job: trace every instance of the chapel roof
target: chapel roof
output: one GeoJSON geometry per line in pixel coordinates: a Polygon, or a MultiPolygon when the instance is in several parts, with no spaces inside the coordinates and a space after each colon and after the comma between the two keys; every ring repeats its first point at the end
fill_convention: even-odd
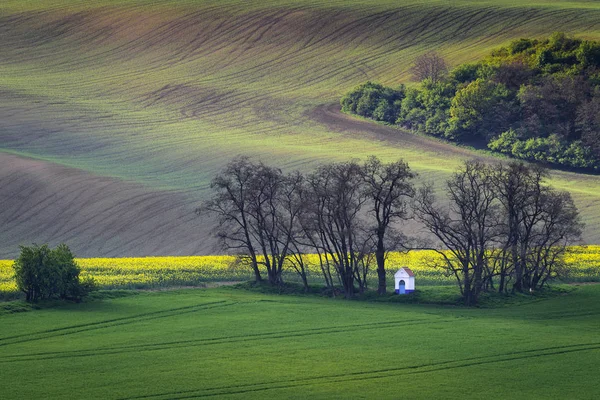
{"type": "Polygon", "coordinates": [[[398,275],[403,273],[402,272],[406,273],[409,277],[414,277],[414,273],[413,272],[410,268],[406,267],[402,267],[396,272],[395,276],[400,276],[398,275]]]}

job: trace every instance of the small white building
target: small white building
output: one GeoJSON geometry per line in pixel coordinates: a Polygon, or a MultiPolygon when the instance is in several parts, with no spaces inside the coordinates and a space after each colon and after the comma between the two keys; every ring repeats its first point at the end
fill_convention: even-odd
{"type": "Polygon", "coordinates": [[[415,281],[414,274],[408,267],[403,267],[398,270],[394,275],[395,279],[395,294],[408,294],[414,292],[415,288],[415,281]]]}

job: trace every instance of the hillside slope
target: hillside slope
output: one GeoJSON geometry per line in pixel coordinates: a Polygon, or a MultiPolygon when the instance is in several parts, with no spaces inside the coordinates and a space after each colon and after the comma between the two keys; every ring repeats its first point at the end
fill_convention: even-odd
{"type": "MultiPolygon", "coordinates": [[[[0,151],[20,156],[1,157],[0,257],[15,255],[17,243],[69,241],[80,256],[204,253],[213,247],[210,241],[198,244],[206,237],[207,227],[193,216],[193,211],[205,194],[211,176],[233,156],[242,152],[286,168],[310,169],[322,161],[375,154],[384,159],[405,158],[424,180],[442,181],[461,160],[473,155],[468,151],[349,119],[331,107],[346,90],[369,79],[393,85],[407,80],[410,63],[421,52],[437,48],[452,64],[476,59],[498,45],[521,36],[545,37],[558,27],[573,35],[600,39],[600,5],[590,1],[535,1],[519,7],[510,2],[427,1],[423,2],[368,1],[276,0],[263,2],[221,1],[102,1],[56,0],[49,2],[5,1],[0,6],[0,151]],[[12,194],[16,187],[27,192],[28,202],[12,194]],[[135,205],[139,195],[145,199],[142,215],[135,205]],[[98,224],[98,210],[111,210],[106,215],[98,224]],[[93,189],[111,181],[112,190],[93,189]],[[73,184],[67,176],[81,174],[73,184]]],[[[557,172],[553,184],[571,190],[587,221],[586,240],[600,243],[600,177],[557,172]]]]}
{"type": "Polygon", "coordinates": [[[57,244],[59,240],[71,244],[81,256],[102,254],[107,256],[161,254],[181,255],[214,252],[213,242],[203,240],[208,234],[208,229],[189,208],[191,201],[184,193],[163,191],[159,192],[147,190],[140,185],[125,183],[115,179],[100,177],[75,169],[0,153],[0,185],[3,189],[2,194],[3,240],[0,249],[0,259],[13,256],[19,244],[28,244],[32,242],[57,244]]]}

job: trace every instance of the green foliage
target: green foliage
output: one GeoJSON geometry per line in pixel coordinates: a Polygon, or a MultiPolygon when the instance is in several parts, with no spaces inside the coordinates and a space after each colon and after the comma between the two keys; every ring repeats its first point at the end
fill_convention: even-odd
{"type": "Polygon", "coordinates": [[[61,244],[52,250],[46,245],[20,246],[21,251],[13,266],[15,273],[15,279],[19,290],[25,293],[27,302],[33,302],[55,298],[79,301],[95,288],[93,279],[79,280],[80,269],[74,261],[74,257],[67,245],[61,244]]]}
{"type": "Polygon", "coordinates": [[[511,42],[507,48],[507,49],[511,55],[522,53],[527,50],[532,48],[533,47],[537,44],[536,40],[522,38],[511,42]]]}
{"type": "Polygon", "coordinates": [[[575,55],[578,61],[584,68],[593,67],[600,67],[600,43],[596,42],[588,41],[583,41],[576,51],[575,55]]]}
{"type": "Polygon", "coordinates": [[[459,83],[467,83],[475,80],[477,77],[479,66],[478,64],[470,64],[462,64],[453,69],[450,73],[449,78],[459,83]]]}
{"type": "Polygon", "coordinates": [[[592,169],[598,171],[600,170],[600,161],[594,159],[594,155],[590,147],[586,146],[580,141],[567,142],[563,140],[556,134],[545,137],[538,137],[525,139],[521,139],[514,130],[510,129],[488,142],[488,147],[492,150],[513,156],[517,158],[522,159],[550,164],[562,165],[573,168],[579,168],[592,169]]]}
{"type": "Polygon", "coordinates": [[[446,129],[451,102],[451,97],[455,91],[455,87],[454,83],[445,81],[437,82],[433,82],[429,80],[422,81],[422,90],[412,89],[407,90],[405,97],[400,105],[400,110],[396,119],[396,123],[423,133],[438,136],[442,136],[446,129]]]}
{"type": "Polygon", "coordinates": [[[376,83],[369,82],[360,85],[341,99],[342,111],[357,114],[361,116],[389,123],[395,123],[401,102],[404,97],[405,88],[402,86],[395,90],[376,83]]]}
{"type": "Polygon", "coordinates": [[[525,39],[515,40],[505,47],[494,50],[489,56],[479,62],[460,65],[453,69],[444,80],[436,82],[427,79],[421,82],[420,87],[402,90],[403,95],[390,100],[391,89],[370,83],[361,86],[342,99],[343,110],[379,120],[392,121],[401,126],[422,133],[446,138],[455,141],[478,143],[483,140],[491,150],[500,152],[522,159],[587,170],[599,170],[600,166],[600,56],[600,43],[573,38],[557,31],[545,40],[525,39]]]}
{"type": "Polygon", "coordinates": [[[480,136],[484,136],[496,130],[502,130],[502,126],[508,121],[506,114],[510,113],[510,99],[511,95],[504,85],[480,78],[478,78],[456,93],[452,100],[450,111],[449,127],[446,131],[446,137],[453,139],[472,138],[480,136]]]}

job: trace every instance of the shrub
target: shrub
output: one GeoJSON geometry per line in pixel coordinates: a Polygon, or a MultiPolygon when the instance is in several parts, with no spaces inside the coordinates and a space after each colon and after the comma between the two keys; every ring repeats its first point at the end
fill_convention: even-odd
{"type": "Polygon", "coordinates": [[[404,97],[404,87],[402,86],[396,90],[389,88],[377,83],[368,82],[359,86],[342,98],[341,101],[342,111],[357,114],[361,116],[391,123],[395,122],[400,108],[400,102],[404,97]]]}
{"type": "Polygon", "coordinates": [[[450,110],[450,117],[445,135],[449,138],[455,139],[470,138],[477,136],[484,136],[496,130],[502,132],[510,118],[504,117],[510,114],[510,93],[504,85],[478,78],[462,89],[458,91],[452,100],[450,110]]]}
{"type": "Polygon", "coordinates": [[[551,135],[547,137],[543,137],[529,138],[525,140],[520,139],[514,130],[510,129],[488,143],[488,147],[492,150],[511,155],[517,158],[527,160],[566,166],[574,168],[583,168],[597,171],[600,170],[600,162],[592,152],[590,148],[586,146],[580,141],[567,142],[563,140],[557,135],[551,135]]]}
{"type": "Polygon", "coordinates": [[[94,280],[88,279],[81,281],[79,277],[80,269],[74,260],[74,256],[66,244],[62,244],[51,250],[47,245],[20,246],[21,251],[13,266],[18,290],[25,292],[27,302],[36,302],[40,300],[57,298],[68,300],[79,301],[95,288],[94,280]]]}
{"type": "Polygon", "coordinates": [[[450,74],[450,79],[455,81],[458,83],[468,83],[473,81],[477,79],[477,75],[479,66],[478,64],[462,64],[453,69],[450,74]]]}
{"type": "Polygon", "coordinates": [[[529,49],[535,45],[537,41],[530,39],[522,39],[524,38],[513,41],[509,44],[508,49],[512,55],[524,52],[525,50],[529,49]]]}

